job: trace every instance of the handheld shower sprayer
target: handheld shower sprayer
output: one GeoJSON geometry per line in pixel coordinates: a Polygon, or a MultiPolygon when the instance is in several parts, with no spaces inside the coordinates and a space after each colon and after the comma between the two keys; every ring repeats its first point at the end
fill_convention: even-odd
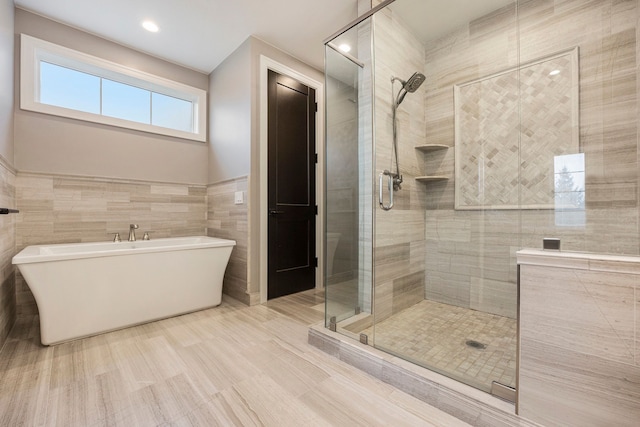
{"type": "Polygon", "coordinates": [[[407,94],[415,92],[424,82],[426,78],[421,72],[416,72],[406,80],[391,76],[392,92],[393,94],[393,85],[397,80],[403,85],[394,97],[392,104],[393,138],[393,144],[392,148],[395,159],[395,172],[387,170],[379,174],[379,205],[384,210],[390,210],[393,206],[393,192],[401,189],[401,185],[403,181],[399,166],[398,156],[397,133],[397,110],[399,106],[404,100],[407,94]],[[383,201],[383,181],[386,176],[389,192],[389,202],[386,206],[383,201]]]}
{"type": "Polygon", "coordinates": [[[395,100],[396,108],[401,104],[407,94],[415,92],[422,84],[426,78],[422,73],[416,72],[407,80],[403,80],[396,77],[392,77],[392,82],[397,81],[401,82],[402,86],[395,100]]]}
{"type": "Polygon", "coordinates": [[[393,133],[393,149],[395,157],[395,163],[396,169],[393,180],[394,180],[393,187],[395,191],[400,190],[403,181],[399,166],[398,155],[397,130],[397,110],[399,106],[403,101],[408,93],[413,93],[423,84],[426,78],[421,72],[415,72],[406,81],[396,77],[391,77],[392,87],[395,81],[399,81],[402,85],[396,96],[392,105],[393,133]]]}

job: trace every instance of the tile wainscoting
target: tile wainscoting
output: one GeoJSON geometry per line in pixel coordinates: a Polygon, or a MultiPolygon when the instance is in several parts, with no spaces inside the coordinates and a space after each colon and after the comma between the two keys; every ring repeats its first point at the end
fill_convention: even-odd
{"type": "MultiPolygon", "coordinates": [[[[16,199],[20,214],[16,216],[16,253],[28,245],[104,241],[111,240],[117,231],[124,241],[128,237],[129,223],[139,224],[138,232],[141,238],[143,232],[150,231],[151,239],[184,236],[206,235],[207,195],[206,185],[147,182],[127,180],[26,173],[19,172],[16,178],[16,199]]],[[[18,315],[34,314],[37,310],[34,298],[24,280],[17,273],[16,294],[18,315]]]]}
{"type": "Polygon", "coordinates": [[[523,250],[517,256],[520,272],[520,355],[518,397],[520,415],[546,426],[578,425],[583,426],[636,426],[640,417],[640,308],[640,257],[632,257],[549,251],[523,250]]]}
{"type": "Polygon", "coordinates": [[[249,238],[248,219],[248,200],[247,196],[248,184],[247,176],[211,184],[207,188],[207,232],[209,236],[235,240],[236,244],[229,260],[223,284],[223,292],[248,305],[260,303],[260,294],[250,294],[248,290],[247,267],[249,238]],[[242,192],[244,196],[244,204],[235,204],[235,192],[242,192]]]}
{"type": "MultiPolygon", "coordinates": [[[[15,253],[16,246],[15,237],[15,226],[17,215],[0,215],[0,348],[2,348],[11,328],[15,322],[16,317],[15,274],[11,260],[15,253]]],[[[0,157],[0,207],[7,208],[16,208],[15,185],[16,177],[15,170],[7,164],[0,157]]]]}

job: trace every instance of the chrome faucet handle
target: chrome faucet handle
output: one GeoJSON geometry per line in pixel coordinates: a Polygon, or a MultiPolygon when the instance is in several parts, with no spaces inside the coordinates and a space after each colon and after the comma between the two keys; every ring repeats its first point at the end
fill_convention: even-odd
{"type": "Polygon", "coordinates": [[[149,233],[151,232],[146,231],[143,236],[143,240],[146,241],[150,240],[150,236],[149,233]]]}
{"type": "Polygon", "coordinates": [[[121,242],[121,240],[120,236],[118,232],[114,233],[110,233],[114,235],[113,241],[114,243],[121,242]]]}

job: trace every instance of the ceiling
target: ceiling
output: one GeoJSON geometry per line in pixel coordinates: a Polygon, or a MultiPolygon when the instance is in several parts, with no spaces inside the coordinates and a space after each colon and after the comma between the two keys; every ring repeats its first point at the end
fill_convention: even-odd
{"type": "Polygon", "coordinates": [[[76,0],[13,0],[16,6],[71,26],[181,65],[208,74],[214,69],[249,36],[253,35],[287,52],[293,56],[319,69],[323,68],[324,55],[323,40],[357,17],[357,0],[108,0],[98,1],[76,0]],[[141,27],[142,20],[153,20],[161,30],[156,33],[149,33],[141,27]]]}
{"type": "MultiPolygon", "coordinates": [[[[106,0],[98,1],[76,0],[13,0],[17,6],[71,26],[198,71],[209,74],[251,34],[285,51],[295,57],[319,69],[324,67],[324,40],[357,17],[357,0],[106,0]],[[160,28],[159,32],[151,33],[140,27],[143,20],[153,20],[160,28]]],[[[515,0],[399,0],[390,6],[422,42],[434,39],[510,3],[515,0]]]]}
{"type": "Polygon", "coordinates": [[[405,23],[422,42],[428,42],[460,28],[474,20],[489,14],[505,6],[515,4],[515,0],[401,0],[393,3],[390,8],[403,19],[405,23]]]}
{"type": "MultiPolygon", "coordinates": [[[[474,20],[484,17],[508,5],[514,6],[517,0],[397,0],[388,6],[396,18],[415,36],[416,40],[424,44],[442,37],[470,24],[474,20]]],[[[352,48],[347,56],[358,58],[358,41],[361,36],[361,31],[356,27],[337,36],[331,43],[335,50],[330,50],[327,56],[327,67],[325,71],[334,78],[348,85],[354,85],[358,80],[358,68],[351,62],[339,58],[344,54],[340,52],[339,46],[343,44],[348,45],[352,48]]],[[[402,49],[402,46],[381,43],[384,48],[402,49]]],[[[371,46],[365,44],[366,49],[371,46]]]]}

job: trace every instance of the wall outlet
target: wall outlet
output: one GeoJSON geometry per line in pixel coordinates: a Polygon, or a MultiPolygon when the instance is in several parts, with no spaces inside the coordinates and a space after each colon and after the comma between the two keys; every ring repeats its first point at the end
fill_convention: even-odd
{"type": "Polygon", "coordinates": [[[244,192],[242,191],[239,191],[235,192],[235,203],[236,205],[243,204],[244,202],[244,192]]]}

